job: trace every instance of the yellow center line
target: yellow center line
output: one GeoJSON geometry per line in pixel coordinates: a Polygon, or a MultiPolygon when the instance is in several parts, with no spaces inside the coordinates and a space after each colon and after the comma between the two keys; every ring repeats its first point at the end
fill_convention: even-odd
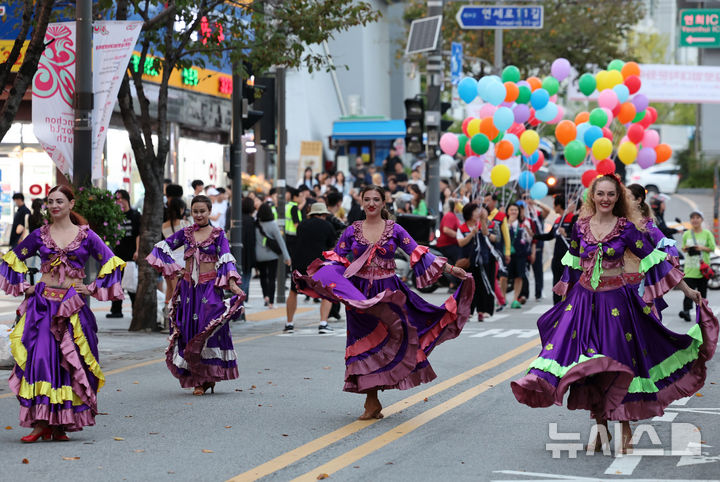
{"type": "MultiPolygon", "coordinates": [[[[279,456],[267,462],[230,479],[233,482],[257,480],[284,468],[344,438],[372,425],[379,421],[375,419],[366,421],[355,421],[338,429],[279,456]]],[[[418,403],[429,397],[442,392],[483,372],[493,368],[533,348],[538,348],[540,339],[536,338],[496,358],[442,382],[436,384],[416,394],[399,401],[383,409],[383,415],[389,416],[418,403]]],[[[535,357],[525,364],[525,369],[533,361],[535,357]]]]}
{"type": "Polygon", "coordinates": [[[319,474],[326,474],[330,475],[350,465],[396,440],[408,434],[449,411],[471,400],[491,388],[525,371],[527,367],[535,358],[535,356],[483,382],[399,425],[390,429],[383,434],[325,463],[294,479],[293,482],[317,480],[319,474]]]}

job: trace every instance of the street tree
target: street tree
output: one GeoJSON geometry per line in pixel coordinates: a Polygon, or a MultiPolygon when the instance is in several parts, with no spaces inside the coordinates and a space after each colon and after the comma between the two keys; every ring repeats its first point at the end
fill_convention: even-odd
{"type": "MultiPolygon", "coordinates": [[[[12,125],[25,94],[32,81],[42,54],[45,48],[44,39],[47,27],[50,20],[55,0],[23,0],[22,16],[19,20],[19,32],[5,61],[0,67],[0,85],[7,93],[7,97],[0,100],[0,140],[4,137],[12,125]],[[32,28],[32,33],[18,72],[13,76],[11,69],[19,60],[25,43],[32,28]],[[8,82],[13,83],[8,88],[8,82]]],[[[7,21],[16,21],[11,18],[7,21]]]]}
{"type": "MultiPolygon", "coordinates": [[[[558,0],[540,0],[532,5],[542,5],[544,9],[544,25],[542,29],[513,29],[503,30],[503,65],[515,65],[526,75],[549,71],[551,63],[558,57],[564,57],[581,73],[594,70],[600,65],[602,69],[614,58],[629,60],[625,42],[630,31],[644,15],[643,2],[622,0],[607,0],[600,2],[593,2],[558,0]]],[[[464,72],[470,72],[471,56],[482,60],[494,64],[494,30],[464,30],[460,28],[455,18],[459,8],[467,3],[446,0],[443,12],[442,37],[447,48],[453,42],[461,42],[464,47],[465,61],[464,72]]],[[[404,16],[407,22],[426,16],[426,0],[408,0],[404,16]]],[[[484,74],[489,74],[486,67],[482,67],[484,74]]]]}
{"type": "Polygon", "coordinates": [[[139,14],[144,23],[138,46],[140,57],[137,69],[128,69],[117,97],[124,125],[127,130],[145,192],[139,244],[139,270],[137,294],[130,331],[156,328],[156,310],[147,308],[156,306],[156,275],[144,259],[161,237],[161,226],[163,219],[163,196],[162,183],[170,142],[167,116],[168,104],[168,84],[172,71],[195,65],[201,67],[219,67],[231,63],[241,72],[245,61],[259,73],[273,65],[313,70],[333,67],[328,57],[307,47],[324,42],[339,32],[375,21],[378,15],[367,2],[352,0],[198,0],[104,0],[100,7],[112,11],[116,19],[123,20],[139,14]],[[152,113],[142,74],[146,63],[161,73],[156,108],[152,113]]]}

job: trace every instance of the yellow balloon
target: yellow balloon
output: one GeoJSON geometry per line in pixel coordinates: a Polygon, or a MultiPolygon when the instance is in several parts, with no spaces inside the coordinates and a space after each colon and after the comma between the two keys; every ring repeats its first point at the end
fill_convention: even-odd
{"type": "Polygon", "coordinates": [[[622,73],[616,70],[612,70],[607,72],[607,77],[610,84],[610,88],[623,83],[624,79],[622,73]]]}
{"type": "Polygon", "coordinates": [[[592,152],[595,158],[596,159],[600,160],[608,158],[612,153],[612,143],[608,138],[603,137],[598,139],[593,143],[592,148],[592,152]]]}
{"type": "Polygon", "coordinates": [[[468,137],[471,138],[475,135],[479,133],[480,133],[481,119],[477,118],[473,118],[467,125],[468,137]]]}
{"type": "Polygon", "coordinates": [[[598,92],[612,87],[611,84],[608,71],[602,70],[596,74],[596,82],[598,92]]]}
{"type": "Polygon", "coordinates": [[[638,151],[636,145],[630,141],[626,141],[619,146],[618,151],[618,157],[624,164],[628,165],[634,162],[637,156],[638,151]]]}
{"type": "Polygon", "coordinates": [[[527,156],[531,155],[538,149],[540,140],[538,135],[536,131],[532,130],[526,130],[521,134],[520,139],[520,145],[522,149],[527,156]]]}
{"type": "Polygon", "coordinates": [[[497,165],[492,168],[491,173],[491,180],[494,186],[501,187],[508,183],[511,174],[508,166],[504,165],[497,165]]]}

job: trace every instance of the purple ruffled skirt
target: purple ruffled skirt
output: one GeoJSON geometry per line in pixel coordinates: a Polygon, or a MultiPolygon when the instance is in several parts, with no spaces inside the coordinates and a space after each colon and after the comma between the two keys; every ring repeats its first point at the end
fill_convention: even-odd
{"type": "Polygon", "coordinates": [[[223,291],[215,286],[215,274],[202,275],[196,285],[187,275],[179,281],[172,301],[170,343],[166,352],[166,363],[172,374],[178,378],[183,389],[199,386],[206,382],[213,382],[238,378],[236,355],[233,345],[228,322],[238,318],[242,313],[242,305],[244,298],[234,295],[227,305],[223,298],[223,291]]]}
{"type": "Polygon", "coordinates": [[[94,425],[97,412],[97,391],[105,381],[98,363],[97,328],[95,317],[79,294],[72,288],[67,290],[49,288],[42,282],[35,285],[35,294],[28,297],[18,310],[21,317],[10,336],[11,348],[16,364],[9,379],[10,388],[16,394],[20,404],[20,426],[31,427],[38,421],[45,421],[52,426],[61,426],[67,431],[79,431],[85,426],[94,425]]]}
{"type": "Polygon", "coordinates": [[[413,292],[396,275],[371,281],[357,276],[346,279],[343,275],[346,267],[333,264],[310,270],[311,276],[302,275],[296,271],[294,275],[298,290],[311,296],[320,297],[345,304],[347,319],[346,367],[344,391],[360,393],[377,389],[408,389],[433,380],[436,376],[427,358],[433,349],[442,342],[457,337],[470,315],[470,306],[474,291],[474,285],[471,277],[462,282],[454,294],[448,298],[442,306],[432,305],[413,292]]]}
{"type": "Polygon", "coordinates": [[[665,407],[673,401],[693,394],[703,386],[706,374],[706,362],[714,353],[718,336],[718,322],[704,300],[700,307],[697,322],[686,334],[674,333],[661,324],[651,307],[641,299],[635,286],[626,285],[605,291],[593,291],[577,283],[569,292],[566,299],[556,305],[537,321],[543,347],[539,357],[531,365],[526,376],[512,383],[511,387],[517,400],[532,407],[546,407],[553,404],[562,405],[565,393],[569,391],[567,408],[589,410],[593,416],[613,420],[638,420],[662,415],[665,407]]]}

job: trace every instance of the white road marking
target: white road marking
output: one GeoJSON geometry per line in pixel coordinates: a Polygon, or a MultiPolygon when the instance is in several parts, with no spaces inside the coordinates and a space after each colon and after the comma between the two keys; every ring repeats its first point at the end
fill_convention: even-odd
{"type": "Polygon", "coordinates": [[[529,310],[524,312],[524,314],[543,314],[545,313],[553,307],[553,305],[549,304],[545,304],[541,305],[538,305],[529,310]]]}
{"type": "Polygon", "coordinates": [[[676,466],[678,467],[692,465],[704,464],[708,463],[712,463],[720,461],[720,456],[714,456],[710,457],[706,456],[682,456],[676,466]]]}
{"type": "Polygon", "coordinates": [[[499,329],[494,329],[482,330],[468,337],[473,338],[481,338],[489,336],[496,338],[505,338],[513,336],[520,338],[531,338],[537,336],[537,329],[499,329]]]}
{"type": "Polygon", "coordinates": [[[605,471],[605,475],[631,475],[642,459],[642,456],[627,455],[615,458],[612,463],[605,471]]]}
{"type": "Polygon", "coordinates": [[[670,404],[671,406],[680,405],[686,405],[691,398],[692,397],[685,397],[675,401],[670,404]]]}
{"type": "Polygon", "coordinates": [[[491,335],[498,334],[499,334],[505,331],[504,329],[488,329],[490,330],[485,330],[479,333],[469,336],[472,338],[479,338],[491,335]]]}
{"type": "Polygon", "coordinates": [[[678,413],[676,412],[666,412],[661,416],[657,416],[652,418],[652,421],[661,422],[673,422],[676,417],[677,417],[678,413]]]}
{"type": "MultiPolygon", "coordinates": [[[[591,482],[614,481],[621,480],[624,482],[676,482],[683,479],[630,479],[604,478],[594,477],[570,476],[555,474],[508,470],[493,471],[498,474],[517,475],[526,477],[522,479],[494,479],[494,482],[528,482],[528,480],[532,480],[536,482],[550,482],[560,480],[569,480],[583,482],[591,482]],[[536,477],[532,479],[528,479],[528,477],[536,477]]],[[[716,479],[704,479],[702,480],[693,480],[693,482],[720,482],[716,479]]]]}

